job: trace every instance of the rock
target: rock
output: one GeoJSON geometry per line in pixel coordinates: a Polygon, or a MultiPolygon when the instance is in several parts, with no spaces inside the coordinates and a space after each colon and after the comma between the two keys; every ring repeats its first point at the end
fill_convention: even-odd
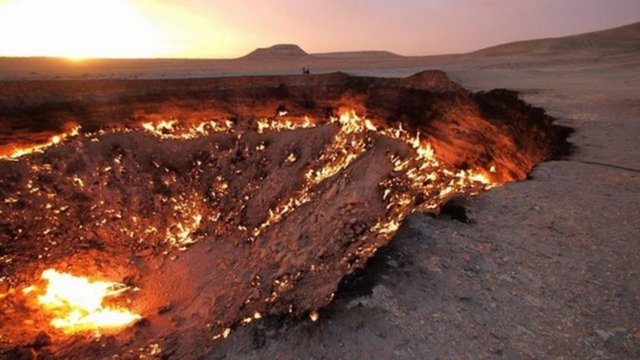
{"type": "Polygon", "coordinates": [[[493,342],[490,347],[489,349],[490,353],[497,355],[501,355],[502,354],[504,350],[504,346],[502,343],[498,342],[493,342]]]}
{"type": "Polygon", "coordinates": [[[6,359],[17,360],[37,360],[37,353],[31,348],[27,348],[15,347],[6,353],[1,355],[7,355],[6,359]]]}
{"type": "Polygon", "coordinates": [[[52,340],[51,336],[47,333],[43,331],[41,331],[36,337],[33,343],[33,347],[36,348],[40,348],[45,347],[51,345],[52,341],[52,340]]]}
{"type": "Polygon", "coordinates": [[[627,346],[627,333],[618,332],[613,334],[608,333],[612,335],[605,341],[604,346],[607,350],[614,354],[620,355],[625,353],[629,354],[629,350],[627,346]]]}
{"type": "Polygon", "coordinates": [[[139,320],[133,325],[137,328],[145,328],[150,326],[151,324],[148,318],[143,318],[139,320]]]}
{"type": "Polygon", "coordinates": [[[169,312],[173,309],[173,305],[171,304],[167,304],[158,308],[158,315],[161,315],[169,312]]]}
{"type": "Polygon", "coordinates": [[[603,341],[607,341],[613,334],[607,331],[599,329],[598,328],[595,332],[603,341]]]}
{"type": "Polygon", "coordinates": [[[144,258],[153,255],[153,249],[149,248],[146,248],[136,251],[135,256],[137,257],[144,258]]]}

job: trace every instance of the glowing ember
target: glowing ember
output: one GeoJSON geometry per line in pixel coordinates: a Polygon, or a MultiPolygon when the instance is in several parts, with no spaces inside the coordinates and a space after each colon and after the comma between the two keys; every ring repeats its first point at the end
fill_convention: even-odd
{"type": "Polygon", "coordinates": [[[316,169],[312,169],[307,172],[306,176],[309,182],[313,184],[318,184],[346,168],[366,150],[366,143],[368,139],[365,135],[366,130],[375,131],[375,129],[369,120],[364,119],[360,117],[352,110],[346,110],[337,118],[332,118],[330,122],[340,124],[341,128],[331,144],[329,144],[320,158],[321,167],[316,169]]]}
{"type": "Polygon", "coordinates": [[[164,120],[156,122],[147,122],[140,124],[144,130],[161,139],[187,140],[205,136],[215,133],[228,131],[233,127],[233,123],[229,120],[221,121],[204,121],[199,123],[186,125],[180,123],[178,120],[173,119],[169,120],[164,120]]]}
{"type": "Polygon", "coordinates": [[[74,137],[79,135],[80,126],[76,126],[68,131],[60,134],[54,135],[46,142],[29,146],[17,148],[12,148],[5,152],[4,150],[0,148],[0,160],[9,160],[14,161],[18,159],[23,156],[34,153],[42,152],[46,149],[52,146],[59,144],[68,138],[74,137]]]}
{"type": "Polygon", "coordinates": [[[305,116],[304,118],[300,119],[288,119],[290,118],[283,119],[282,117],[287,115],[287,112],[284,111],[279,113],[280,118],[276,119],[261,119],[257,121],[258,129],[257,128],[258,133],[264,133],[267,131],[277,131],[292,130],[304,128],[310,128],[316,126],[316,125],[312,120],[305,116]]]}
{"type": "Polygon", "coordinates": [[[192,244],[196,242],[191,236],[193,232],[195,232],[200,225],[202,220],[202,216],[198,214],[193,216],[190,220],[184,223],[176,223],[175,226],[171,227],[167,229],[167,241],[181,250],[186,250],[186,246],[192,244]]]}
{"type": "Polygon", "coordinates": [[[117,297],[131,288],[119,283],[104,281],[92,281],[83,277],[78,277],[49,268],[42,273],[42,278],[48,281],[45,294],[38,296],[38,302],[55,317],[50,322],[53,327],[60,329],[66,333],[73,333],[83,331],[97,331],[101,329],[111,329],[124,327],[141,318],[141,316],[122,308],[114,307],[105,307],[103,303],[106,297],[117,297]]]}
{"type": "MultiPolygon", "coordinates": [[[[252,231],[253,240],[270,226],[281,221],[285,216],[313,199],[313,188],[327,179],[339,173],[345,169],[367,150],[371,141],[371,135],[375,133],[407,143],[416,153],[409,158],[391,157],[397,178],[388,180],[380,184],[384,190],[383,199],[388,202],[388,214],[369,230],[375,234],[385,237],[393,236],[406,216],[413,211],[436,209],[453,195],[467,192],[473,194],[496,186],[490,178],[487,171],[480,169],[474,171],[449,169],[439,161],[432,146],[425,139],[421,139],[419,131],[414,137],[401,126],[379,129],[372,121],[358,115],[353,109],[342,110],[338,118],[330,118],[329,123],[340,125],[340,129],[332,140],[326,147],[314,166],[308,168],[305,174],[306,184],[288,198],[269,211],[269,216],[266,221],[252,231]],[[414,205],[417,195],[423,196],[427,201],[418,207],[414,205]]],[[[304,122],[298,123],[280,119],[273,122],[262,120],[258,122],[260,133],[266,130],[279,131],[316,126],[316,123],[306,118],[304,122]]],[[[495,165],[489,170],[495,173],[495,165]]]]}
{"type": "MultiPolygon", "coordinates": [[[[312,200],[312,188],[328,178],[344,169],[366,150],[366,139],[363,134],[367,128],[371,130],[372,125],[369,120],[365,120],[356,115],[353,110],[343,111],[339,118],[331,118],[329,123],[336,123],[340,124],[340,129],[336,135],[326,147],[319,159],[316,167],[308,169],[305,175],[306,181],[305,185],[291,196],[277,205],[274,209],[270,209],[268,219],[253,230],[252,235],[253,239],[259,236],[268,227],[279,222],[289,213],[312,200]]],[[[316,126],[316,124],[305,117],[303,122],[295,122],[280,119],[273,122],[261,119],[258,123],[258,132],[261,133],[268,129],[272,131],[294,130],[300,128],[307,128],[316,126]]],[[[291,162],[296,161],[295,154],[293,158],[287,159],[291,162]]]]}

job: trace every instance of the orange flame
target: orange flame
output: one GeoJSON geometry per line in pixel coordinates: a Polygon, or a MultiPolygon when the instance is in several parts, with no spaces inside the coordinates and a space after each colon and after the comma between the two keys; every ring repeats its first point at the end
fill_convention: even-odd
{"type": "Polygon", "coordinates": [[[289,130],[293,130],[305,128],[311,128],[316,126],[315,122],[306,116],[300,119],[290,118],[282,118],[288,114],[286,111],[279,112],[279,119],[261,119],[257,120],[257,130],[260,134],[264,133],[268,131],[274,131],[276,132],[289,130]]]}
{"type": "Polygon", "coordinates": [[[225,132],[230,131],[234,124],[229,120],[219,121],[205,121],[198,123],[184,124],[174,119],[170,120],[163,120],[156,122],[144,122],[141,125],[144,130],[158,138],[165,140],[169,139],[178,140],[188,140],[210,135],[214,133],[225,132]]]}
{"type": "Polygon", "coordinates": [[[131,288],[119,283],[104,281],[92,281],[86,278],[60,272],[54,269],[48,269],[43,272],[41,277],[48,281],[45,294],[38,296],[38,302],[47,310],[51,312],[54,316],[50,323],[54,327],[60,329],[66,333],[72,333],[93,330],[121,328],[141,318],[141,316],[122,308],[112,307],[104,307],[103,302],[106,297],[117,297],[131,288]]]}
{"type": "Polygon", "coordinates": [[[68,138],[77,137],[81,128],[80,126],[75,126],[66,132],[51,136],[46,142],[22,147],[14,147],[8,150],[6,150],[0,147],[0,160],[4,160],[15,161],[21,157],[29,154],[42,152],[49,147],[59,144],[68,138]]]}

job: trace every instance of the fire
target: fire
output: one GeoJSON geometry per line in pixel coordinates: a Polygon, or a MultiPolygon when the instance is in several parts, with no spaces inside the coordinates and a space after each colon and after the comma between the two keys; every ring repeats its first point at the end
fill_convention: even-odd
{"type": "Polygon", "coordinates": [[[190,219],[184,223],[176,223],[174,226],[167,229],[167,242],[171,244],[179,249],[183,251],[186,250],[187,246],[192,244],[197,241],[192,238],[192,234],[197,230],[200,225],[202,221],[202,217],[200,214],[196,214],[190,219]]]}
{"type": "Polygon", "coordinates": [[[256,122],[258,126],[257,131],[261,134],[267,131],[277,131],[292,130],[304,128],[310,128],[316,126],[314,122],[306,116],[301,119],[288,119],[290,118],[283,119],[282,117],[288,114],[285,110],[279,113],[280,118],[276,119],[261,119],[256,122]]]}
{"type": "Polygon", "coordinates": [[[141,125],[144,130],[157,137],[164,140],[170,139],[177,140],[188,140],[210,135],[210,134],[230,131],[234,124],[229,120],[219,121],[205,121],[198,123],[185,125],[174,119],[164,120],[156,122],[144,122],[141,125]]]}
{"type": "Polygon", "coordinates": [[[0,147],[0,160],[6,160],[15,161],[19,159],[20,157],[34,153],[40,153],[52,146],[57,145],[65,141],[66,139],[78,136],[81,128],[80,126],[75,126],[68,131],[58,134],[51,136],[46,142],[38,144],[17,148],[13,148],[6,153],[0,147]]]}
{"type": "MultiPolygon", "coordinates": [[[[352,110],[342,111],[338,118],[331,118],[329,123],[336,123],[340,125],[340,129],[323,151],[315,167],[308,168],[305,174],[305,182],[304,186],[274,208],[269,210],[269,215],[267,219],[252,231],[252,238],[258,237],[265,229],[282,220],[285,216],[313,199],[313,188],[327,179],[345,169],[363,153],[365,153],[368,139],[365,133],[370,130],[375,132],[376,128],[370,120],[361,118],[352,110]]],[[[289,120],[275,120],[271,122],[264,120],[258,121],[258,132],[263,134],[267,129],[274,131],[294,130],[301,128],[307,128],[317,126],[314,122],[305,117],[303,122],[293,122],[289,120]]]]}
{"type": "MultiPolygon", "coordinates": [[[[301,206],[312,201],[314,197],[314,188],[322,182],[346,169],[368,149],[372,134],[375,133],[407,143],[415,153],[408,158],[400,158],[395,156],[391,158],[397,178],[388,180],[380,184],[383,189],[383,200],[387,201],[388,214],[369,230],[374,234],[385,237],[393,236],[406,216],[413,211],[436,209],[452,195],[463,193],[475,194],[480,190],[485,190],[495,186],[490,177],[489,172],[495,172],[495,165],[488,172],[482,169],[456,171],[441,164],[431,144],[417,132],[414,136],[401,126],[381,128],[368,118],[358,115],[353,109],[343,109],[338,117],[331,117],[327,123],[340,125],[339,130],[323,151],[317,162],[306,169],[304,186],[269,210],[269,217],[252,231],[252,240],[258,237],[267,228],[277,223],[301,206]],[[413,207],[418,194],[429,200],[417,207],[413,207]]],[[[312,121],[305,117],[303,121],[294,122],[288,119],[258,120],[258,132],[292,130],[317,126],[316,122],[312,121]]]]}
{"type": "Polygon", "coordinates": [[[350,164],[366,151],[367,140],[366,131],[375,131],[375,126],[367,119],[360,118],[352,109],[344,112],[337,118],[331,118],[331,123],[337,123],[341,126],[340,130],[329,145],[325,149],[319,160],[321,165],[319,168],[309,170],[305,175],[308,181],[312,184],[317,184],[347,168],[350,164]]]}
{"type": "MultiPolygon", "coordinates": [[[[378,243],[395,235],[406,216],[415,211],[435,211],[450,198],[459,194],[473,195],[499,184],[493,182],[496,165],[478,164],[469,169],[459,169],[442,161],[430,138],[419,130],[409,131],[400,124],[392,125],[378,119],[372,120],[347,108],[337,116],[322,120],[305,117],[289,117],[284,111],[274,118],[259,120],[253,130],[258,133],[290,131],[318,126],[330,126],[335,128],[333,135],[314,159],[308,160],[296,152],[283,153],[282,164],[286,166],[304,160],[302,171],[303,180],[299,187],[275,200],[262,222],[249,229],[241,222],[237,228],[252,242],[300,208],[321,197],[323,184],[340,175],[361,158],[383,137],[406,144],[401,151],[386,153],[393,173],[379,182],[379,193],[386,209],[362,234],[363,239],[376,239],[351,251],[340,261],[347,268],[359,267],[376,252],[378,243]]],[[[124,222],[123,212],[113,209],[104,201],[92,204],[91,210],[95,213],[94,227],[102,227],[109,221],[118,222],[121,233],[146,249],[162,243],[180,251],[186,251],[195,243],[206,239],[224,228],[225,214],[217,207],[232,194],[229,180],[214,173],[206,179],[206,197],[197,187],[180,190],[180,175],[152,160],[150,164],[163,174],[157,178],[147,178],[150,188],[158,184],[168,189],[181,191],[170,196],[157,196],[168,218],[166,222],[158,222],[152,217],[133,215],[129,223],[124,222]]],[[[23,295],[37,297],[37,301],[52,317],[50,325],[66,333],[123,328],[142,317],[124,307],[105,304],[105,299],[118,297],[131,288],[117,282],[97,281],[49,269],[42,273],[42,278],[49,283],[43,295],[35,286],[24,288],[23,295]]],[[[91,141],[101,141],[100,136],[116,132],[143,131],[162,141],[186,141],[222,132],[236,132],[231,121],[182,122],[171,118],[167,120],[140,123],[133,128],[110,129],[83,136],[91,141]]],[[[71,174],[66,178],[78,192],[110,182],[113,173],[125,172],[127,163],[126,155],[118,154],[89,174],[71,174]]],[[[55,194],[49,194],[36,182],[28,181],[25,190],[33,196],[47,196],[41,206],[56,220],[69,209],[69,205],[57,202],[55,194]]],[[[293,287],[303,272],[277,278],[264,302],[274,303],[293,287]]],[[[70,132],[53,136],[46,145],[22,150],[11,155],[10,159],[64,142],[68,137],[78,135],[77,127],[70,132]]],[[[194,170],[189,173],[190,179],[200,179],[207,169],[205,160],[198,159],[193,162],[194,170]]],[[[52,173],[52,165],[35,162],[30,166],[34,172],[52,173]]],[[[1,202],[9,208],[17,207],[18,196],[8,196],[1,202]]],[[[255,312],[240,323],[247,324],[262,317],[261,313],[255,312]]],[[[320,271],[326,264],[311,264],[311,271],[320,271]]],[[[257,152],[265,151],[266,145],[262,142],[254,146],[257,152]]],[[[213,338],[226,338],[231,330],[226,329],[213,338]]],[[[53,226],[41,231],[44,236],[50,235],[53,226]]],[[[318,320],[318,312],[310,312],[312,321],[318,320]]]]}
{"type": "Polygon", "coordinates": [[[97,331],[101,329],[111,329],[122,328],[141,318],[141,316],[126,309],[117,307],[108,307],[103,304],[106,298],[119,296],[130,288],[121,283],[105,281],[92,281],[84,277],[79,277],[52,269],[48,269],[43,272],[41,277],[48,282],[45,293],[37,298],[40,305],[54,316],[50,323],[54,327],[60,329],[66,333],[74,333],[84,331],[97,331]]]}
{"type": "MultiPolygon", "coordinates": [[[[139,125],[143,130],[163,140],[171,139],[176,140],[188,140],[210,135],[214,133],[227,132],[231,130],[234,124],[230,120],[218,121],[212,120],[189,124],[184,124],[175,119],[163,120],[156,122],[144,122],[139,125]]],[[[18,147],[14,146],[8,147],[0,147],[0,160],[16,161],[20,158],[27,155],[35,153],[42,153],[48,148],[63,143],[68,139],[76,137],[80,135],[81,126],[75,126],[67,131],[50,136],[45,142],[18,147]]],[[[92,133],[84,133],[83,135],[98,141],[95,137],[117,132],[130,132],[134,129],[128,128],[115,128],[117,129],[102,130],[92,133]]]]}

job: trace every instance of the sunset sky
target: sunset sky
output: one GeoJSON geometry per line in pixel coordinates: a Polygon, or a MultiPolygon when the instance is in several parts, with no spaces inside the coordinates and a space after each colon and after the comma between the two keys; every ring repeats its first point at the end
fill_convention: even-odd
{"type": "Polygon", "coordinates": [[[57,56],[74,58],[97,57],[165,57],[226,58],[240,56],[258,47],[264,47],[279,43],[296,43],[310,53],[355,50],[386,50],[405,55],[423,55],[465,52],[488,46],[516,40],[565,35],[603,29],[640,21],[640,0],[296,0],[0,0],[0,56],[57,56]]]}

